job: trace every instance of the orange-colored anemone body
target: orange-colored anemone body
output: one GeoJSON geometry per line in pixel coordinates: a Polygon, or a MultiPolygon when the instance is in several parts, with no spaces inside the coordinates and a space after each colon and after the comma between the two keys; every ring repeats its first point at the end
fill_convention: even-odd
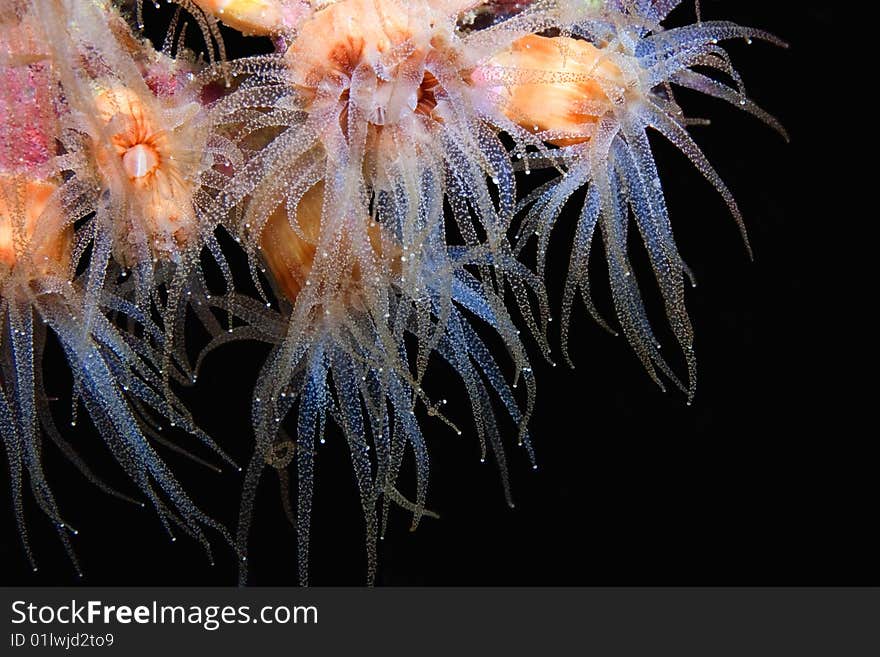
{"type": "MultiPolygon", "coordinates": [[[[126,189],[120,190],[132,203],[131,219],[139,222],[150,240],[154,256],[160,258],[171,256],[187,246],[197,232],[197,223],[192,205],[193,186],[191,180],[192,172],[182,173],[179,164],[190,159],[181,151],[193,145],[175,143],[174,134],[161,125],[160,119],[145,101],[129,88],[113,87],[100,93],[95,102],[98,118],[110,131],[109,145],[96,141],[95,150],[98,166],[106,181],[115,181],[122,177],[126,189]]],[[[124,248],[121,256],[126,259],[124,248]]]]}
{"type": "Polygon", "coordinates": [[[310,9],[308,3],[300,0],[193,0],[196,5],[228,26],[239,31],[248,36],[267,36],[285,33],[293,29],[310,9]]]}
{"type": "MultiPolygon", "coordinates": [[[[96,98],[96,109],[102,122],[109,125],[113,122],[111,139],[112,151],[121,162],[131,184],[142,188],[150,185],[162,162],[162,153],[168,151],[167,135],[156,127],[153,117],[148,116],[145,106],[134,92],[121,87],[105,91],[96,98]]],[[[98,150],[98,158],[104,158],[108,154],[106,150],[98,150]]]]}
{"type": "Polygon", "coordinates": [[[476,81],[481,82],[480,77],[494,67],[511,70],[514,82],[505,83],[499,90],[503,112],[512,120],[533,133],[548,131],[571,133],[571,137],[550,138],[548,142],[561,147],[584,142],[590,139],[584,128],[596,123],[612,104],[610,91],[626,88],[624,73],[601,49],[586,41],[567,37],[548,37],[529,35],[518,40],[508,49],[494,56],[483,69],[475,72],[476,81]],[[515,81],[516,75],[521,77],[522,82],[515,81]]]}
{"type": "MultiPolygon", "coordinates": [[[[424,66],[428,55],[440,52],[447,56],[444,47],[451,35],[447,34],[451,24],[442,3],[416,1],[404,5],[394,0],[342,0],[318,11],[303,23],[296,39],[286,53],[293,83],[317,99],[330,86],[346,87],[339,99],[356,105],[366,121],[373,126],[393,125],[410,113],[440,120],[432,113],[437,105],[435,95],[438,81],[424,66]],[[339,84],[342,79],[352,80],[357,77],[362,81],[357,87],[339,84]]],[[[345,113],[340,119],[345,128],[345,113]]]]}
{"type": "Polygon", "coordinates": [[[30,278],[52,273],[62,275],[66,273],[70,263],[73,234],[72,226],[64,226],[64,218],[53,195],[58,186],[53,182],[40,180],[24,181],[19,177],[0,174],[0,270],[7,273],[24,263],[28,263],[30,278]]]}
{"type": "Polygon", "coordinates": [[[280,205],[268,220],[261,234],[260,243],[261,252],[276,283],[280,289],[289,300],[295,301],[307,279],[313,262],[320,229],[320,221],[323,193],[323,185],[319,184],[304,194],[297,207],[297,221],[305,240],[290,226],[285,205],[280,205]]]}
{"type": "MultiPolygon", "coordinates": [[[[278,288],[292,303],[296,300],[309,277],[314,261],[321,228],[321,219],[325,185],[319,182],[303,195],[297,207],[296,219],[301,235],[291,227],[285,205],[281,205],[269,218],[260,236],[260,250],[278,288]]],[[[381,259],[386,252],[392,259],[391,267],[395,271],[399,269],[399,255],[395,250],[389,253],[387,243],[384,248],[380,225],[368,219],[366,229],[374,253],[381,259]]],[[[347,276],[346,294],[349,305],[356,305],[361,278],[359,267],[356,262],[347,276]]]]}

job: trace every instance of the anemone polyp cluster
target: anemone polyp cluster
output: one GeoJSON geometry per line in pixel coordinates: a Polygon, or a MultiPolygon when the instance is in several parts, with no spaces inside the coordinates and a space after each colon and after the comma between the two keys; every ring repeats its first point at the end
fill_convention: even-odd
{"type": "Polygon", "coordinates": [[[768,33],[719,20],[672,26],[668,16],[680,2],[613,0],[326,0],[180,0],[161,51],[140,34],[141,0],[130,17],[110,0],[16,0],[0,8],[0,393],[0,428],[9,459],[15,517],[30,563],[37,564],[27,538],[22,483],[24,477],[76,566],[70,528],[39,461],[46,436],[102,491],[154,509],[172,540],[178,528],[211,551],[207,530],[215,531],[238,556],[240,582],[246,583],[253,508],[267,465],[278,472],[287,516],[295,526],[297,575],[308,584],[315,465],[325,440],[341,439],[349,450],[365,527],[367,580],[376,578],[379,544],[394,506],[411,513],[413,530],[427,516],[430,470],[428,416],[476,439],[479,458],[497,461],[505,500],[513,506],[507,458],[516,448],[537,468],[529,425],[537,391],[528,343],[551,359],[548,326],[552,313],[545,277],[550,252],[566,253],[569,265],[561,306],[563,358],[576,297],[599,322],[624,336],[657,385],[673,384],[692,401],[696,383],[695,340],[684,297],[691,273],[679,254],[649,133],[657,133],[683,152],[722,197],[746,236],[735,198],[689,134],[690,121],[675,95],[679,87],[711,96],[751,113],[785,134],[778,122],[751,101],[721,42],[730,38],[782,43],[768,33]],[[252,452],[240,469],[200,427],[176,392],[179,385],[197,385],[199,368],[213,351],[239,339],[259,339],[273,345],[251,393],[252,452]],[[56,335],[74,378],[72,424],[80,401],[135,492],[119,492],[101,481],[63,437],[42,382],[42,348],[49,333],[56,335]],[[243,473],[238,525],[234,534],[200,510],[154,446],[184,451],[164,427],[193,435],[216,459],[243,473]],[[631,260],[635,235],[642,239],[682,365],[674,366],[650,322],[631,260]],[[446,400],[426,391],[438,361],[457,377],[469,427],[459,427],[447,415],[446,400]],[[591,252],[601,238],[616,321],[606,321],[590,296],[591,252]],[[271,54],[227,58],[219,23],[247,34],[271,37],[271,54]],[[184,10],[195,18],[207,46],[207,58],[183,47],[184,10]],[[572,198],[579,204],[573,241],[556,236],[555,225],[572,198]],[[211,336],[203,345],[187,344],[187,323],[195,317],[211,336]],[[402,492],[406,458],[413,458],[414,486],[402,492]],[[545,172],[543,184],[530,189],[519,173],[545,172]],[[208,255],[221,273],[222,286],[204,274],[208,255]],[[249,272],[255,293],[245,294],[239,280],[249,272]],[[295,505],[288,498],[289,472],[295,474],[295,505]]]}

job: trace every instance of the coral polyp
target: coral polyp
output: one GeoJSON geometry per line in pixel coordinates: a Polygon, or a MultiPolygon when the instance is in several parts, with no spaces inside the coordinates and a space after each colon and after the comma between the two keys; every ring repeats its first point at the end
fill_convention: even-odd
{"type": "Polygon", "coordinates": [[[591,313],[604,325],[590,297],[588,262],[594,235],[598,229],[605,243],[613,299],[623,332],[652,378],[663,388],[657,369],[693,397],[696,384],[696,364],[692,326],[685,307],[684,288],[689,272],[676,247],[660,179],[647,135],[649,129],[657,131],[681,150],[720,193],[740,227],[748,246],[744,223],[733,196],[686,130],[687,122],[671,91],[677,85],[723,99],[751,112],[786,135],[777,121],[750,101],[726,53],[717,45],[721,39],[760,39],[784,46],[769,33],[722,22],[710,22],[664,31],[657,22],[666,16],[659,6],[646,11],[624,2],[621,7],[577,18],[568,31],[581,38],[528,36],[494,57],[480,73],[484,80],[499,76],[509,92],[503,98],[503,112],[560,148],[555,157],[565,163],[566,175],[532,193],[517,242],[521,246],[535,234],[539,235],[539,269],[543,272],[551,231],[568,199],[582,187],[588,188],[580,215],[563,302],[563,345],[565,349],[573,299],[580,291],[591,313]],[[662,294],[671,327],[688,363],[688,381],[683,384],[660,354],[660,345],[648,320],[627,252],[628,225],[633,218],[644,243],[662,294]],[[730,86],[693,69],[698,66],[731,75],[736,86],[730,86]],[[548,94],[554,111],[544,109],[548,94]]]}
{"type": "Polygon", "coordinates": [[[745,237],[745,224],[732,194],[693,140],[677,88],[730,102],[785,134],[778,122],[749,99],[722,41],[739,38],[785,45],[770,33],[716,20],[668,28],[676,0],[535,1],[405,0],[173,0],[177,8],[161,51],[138,32],[144,17],[140,0],[126,14],[108,0],[19,0],[0,14],[0,120],[0,264],[2,376],[0,415],[20,530],[25,532],[20,488],[26,475],[43,512],[53,520],[69,549],[68,529],[40,465],[41,442],[47,436],[104,489],[55,425],[42,382],[42,348],[49,332],[58,338],[71,369],[74,401],[81,400],[116,458],[168,527],[175,523],[207,546],[204,527],[227,531],[199,510],[151,445],[157,441],[179,450],[152,429],[158,417],[183,429],[228,461],[220,446],[201,431],[176,392],[178,384],[194,385],[204,360],[242,338],[273,345],[251,394],[252,455],[246,469],[233,546],[246,584],[256,492],[268,468],[278,471],[287,498],[288,471],[295,476],[295,505],[284,504],[296,533],[298,581],[308,584],[314,481],[321,442],[339,436],[347,445],[365,524],[368,582],[378,573],[377,545],[395,505],[411,513],[413,530],[429,512],[430,438],[425,419],[440,419],[451,432],[476,434],[481,459],[495,458],[509,504],[508,444],[535,460],[528,424],[537,394],[527,341],[550,360],[548,260],[563,252],[569,264],[561,305],[563,355],[568,360],[569,328],[576,296],[602,325],[612,330],[591,299],[591,253],[600,234],[620,331],[657,385],[671,380],[691,403],[697,386],[694,334],[684,297],[691,274],[679,252],[649,134],[657,132],[685,155],[722,197],[745,237]],[[643,241],[674,339],[684,355],[685,377],[663,356],[630,260],[631,232],[643,241]],[[454,374],[468,404],[469,426],[453,424],[431,384],[438,368],[454,374]],[[229,58],[220,25],[271,41],[272,53],[229,58]],[[557,224],[573,198],[579,205],[573,243],[555,238],[557,224]],[[209,56],[197,56],[184,47],[186,15],[197,21],[209,56]],[[211,335],[198,354],[183,338],[193,315],[211,335]],[[227,250],[242,250],[249,272],[232,271],[227,250]],[[205,272],[206,252],[218,266],[223,290],[205,272]],[[416,474],[413,492],[402,489],[407,462],[416,474]],[[542,183],[528,185],[531,172],[541,172],[542,183]]]}
{"type": "MultiPolygon", "coordinates": [[[[110,257],[125,269],[132,269],[138,281],[139,303],[144,304],[154,286],[162,280],[160,270],[165,263],[187,267],[204,242],[199,237],[207,213],[200,212],[200,177],[209,166],[209,128],[201,119],[198,88],[189,83],[194,78],[192,64],[183,57],[175,59],[151,49],[131,33],[123,18],[108,8],[108,16],[91,3],[74,3],[70,9],[70,19],[87,27],[71,34],[63,33],[50,40],[52,55],[65,92],[64,101],[71,118],[69,129],[61,135],[67,153],[64,162],[68,171],[83,180],[83,202],[94,215],[94,253],[91,264],[98,280],[110,257]]],[[[212,224],[203,230],[210,235],[212,224]]]]}
{"type": "Polygon", "coordinates": [[[142,232],[148,242],[152,259],[172,259],[192,241],[198,230],[192,199],[194,182],[186,175],[186,153],[180,153],[180,143],[189,143],[180,135],[174,136],[145,105],[144,99],[124,87],[105,90],[96,98],[95,107],[97,115],[111,133],[109,149],[105,149],[100,140],[94,145],[96,162],[108,188],[113,185],[126,186],[120,193],[132,205],[131,220],[139,222],[136,227],[131,222],[114,222],[114,228],[120,231],[119,258],[124,267],[137,264],[137,245],[131,237],[133,231],[142,232]]]}
{"type": "MultiPolygon", "coordinates": [[[[2,326],[2,397],[0,401],[0,422],[9,463],[15,514],[30,562],[36,564],[27,537],[21,488],[27,478],[40,510],[52,520],[73,562],[77,561],[68,536],[75,532],[64,519],[41,463],[44,440],[52,441],[86,477],[106,492],[141,505],[151,504],[170,533],[176,527],[198,539],[210,553],[205,527],[226,531],[196,507],[153,446],[151,439],[166,443],[154,430],[155,417],[164,417],[222,454],[209,438],[197,429],[185,408],[163,383],[161,371],[164,337],[149,315],[125,298],[125,290],[105,278],[110,253],[102,255],[100,245],[133,230],[123,209],[137,202],[126,189],[100,225],[102,211],[95,203],[102,188],[94,186],[92,162],[85,158],[95,144],[82,141],[82,116],[75,110],[75,98],[96,97],[100,90],[79,80],[46,45],[52,29],[69,29],[75,11],[63,3],[22,3],[15,14],[4,17],[4,29],[10,38],[4,44],[2,79],[8,83],[0,94],[4,111],[3,167],[0,171],[0,319],[2,326]],[[43,381],[43,349],[50,334],[60,343],[73,379],[71,425],[76,425],[78,404],[85,405],[95,429],[142,496],[142,502],[111,489],[97,477],[59,430],[43,381]]],[[[109,39],[115,14],[105,15],[90,5],[92,27],[109,39]]],[[[125,152],[119,154],[119,142],[95,140],[121,160],[120,171],[125,171],[125,152]]],[[[172,199],[160,190],[159,199],[166,203],[172,199]]],[[[87,57],[89,51],[75,51],[77,57],[87,57]]]]}
{"type": "Polygon", "coordinates": [[[309,3],[304,0],[187,0],[183,2],[176,0],[181,6],[194,5],[206,15],[213,17],[248,36],[270,36],[281,35],[293,32],[301,19],[309,12],[309,3]]]}
{"type": "MultiPolygon", "coordinates": [[[[20,175],[3,174],[0,178],[0,243],[3,249],[0,267],[0,314],[3,384],[0,394],[0,425],[9,462],[15,514],[28,556],[35,570],[36,562],[28,541],[23,511],[22,484],[25,472],[39,508],[53,521],[73,563],[77,563],[68,535],[77,532],[64,520],[40,461],[44,439],[50,439],[95,485],[113,495],[134,502],[131,498],[110,488],[96,477],[58,430],[43,382],[42,353],[50,330],[61,345],[74,376],[74,395],[80,399],[118,462],[158,513],[170,533],[172,523],[200,540],[209,551],[202,525],[225,531],[196,508],[149,442],[148,410],[167,413],[172,420],[198,435],[187,414],[179,405],[169,409],[161,398],[161,379],[140,355],[150,352],[149,344],[124,335],[102,315],[98,314],[87,332],[83,333],[84,295],[79,285],[71,281],[73,230],[60,203],[60,186],[42,181],[29,181],[20,175]]],[[[101,308],[129,313],[132,320],[141,320],[149,331],[149,322],[109,290],[102,295],[101,308]]]]}
{"type": "Polygon", "coordinates": [[[564,37],[547,37],[536,35],[528,35],[517,40],[507,49],[493,56],[486,65],[475,72],[475,79],[489,88],[494,78],[504,84],[496,90],[502,112],[513,121],[541,137],[543,141],[558,146],[568,146],[589,141],[594,134],[601,117],[612,110],[611,89],[625,90],[629,85],[623,78],[623,73],[610,57],[588,41],[564,37]]]}

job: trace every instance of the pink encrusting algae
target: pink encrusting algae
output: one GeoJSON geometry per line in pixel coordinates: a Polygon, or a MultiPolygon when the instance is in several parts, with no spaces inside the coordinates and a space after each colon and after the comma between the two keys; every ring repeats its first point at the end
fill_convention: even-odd
{"type": "MultiPolygon", "coordinates": [[[[505,435],[510,432],[536,468],[528,426],[536,391],[521,325],[549,359],[550,304],[543,284],[554,225],[571,197],[582,198],[562,302],[562,352],[566,359],[570,317],[577,294],[605,327],[590,297],[589,262],[595,233],[601,234],[619,327],[656,383],[671,380],[692,400],[696,382],[695,339],[684,301],[688,270],[679,254],[647,131],[656,131],[684,153],[722,196],[740,227],[744,223],[731,193],[692,140],[674,88],[687,88],[734,104],[784,132],[778,123],[750,100],[721,40],[756,39],[784,45],[766,32],[716,20],[665,28],[677,0],[504,1],[448,0],[180,0],[165,47],[157,52],[110,1],[17,0],[1,15],[0,247],[4,332],[0,424],[10,457],[13,494],[21,531],[21,481],[26,472],[44,512],[65,528],[40,466],[37,425],[94,480],[55,426],[40,381],[41,317],[62,342],[72,370],[74,387],[120,462],[161,515],[205,543],[202,526],[222,528],[198,510],[151,446],[151,417],[163,416],[218,451],[174,395],[175,383],[194,384],[203,358],[232,341],[254,338],[274,345],[251,396],[255,450],[246,470],[234,547],[241,558],[240,581],[245,584],[254,499],[267,466],[279,472],[288,516],[296,528],[298,579],[306,584],[317,447],[336,431],[348,444],[365,523],[368,582],[377,574],[377,547],[394,504],[413,513],[413,529],[428,512],[429,442],[422,420],[435,416],[462,434],[423,385],[442,362],[460,378],[482,459],[495,458],[510,505],[505,435]],[[684,353],[685,379],[662,356],[629,261],[629,225],[636,226],[652,265],[673,335],[684,353]],[[227,231],[244,250],[259,299],[237,291],[217,234],[227,231]],[[228,58],[219,26],[273,39],[274,54],[228,58]],[[174,43],[183,14],[196,19],[208,50],[208,62],[174,43]],[[213,333],[193,368],[182,336],[190,311],[213,333]],[[202,269],[202,252],[209,251],[224,274],[226,290],[212,292],[202,269]],[[407,497],[398,480],[409,452],[416,472],[415,492],[407,497]],[[548,182],[522,193],[520,175],[546,169],[548,182]],[[288,468],[296,477],[294,506],[287,499],[288,468]],[[536,244],[536,271],[523,263],[536,244]],[[498,359],[489,345],[500,342],[505,354],[498,359]]],[[[136,1],[133,22],[142,21],[142,2],[136,1]]]]}

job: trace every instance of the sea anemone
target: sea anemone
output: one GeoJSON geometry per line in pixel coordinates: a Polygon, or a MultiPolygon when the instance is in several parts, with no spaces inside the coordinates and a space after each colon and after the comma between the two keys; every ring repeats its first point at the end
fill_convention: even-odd
{"type": "Polygon", "coordinates": [[[212,136],[202,105],[203,96],[211,94],[196,81],[197,61],[187,52],[155,51],[148,41],[134,35],[126,21],[111,5],[57,2],[36,4],[37,13],[43,20],[63,92],[64,126],[58,137],[65,154],[58,161],[63,174],[75,181],[76,198],[69,201],[87,221],[80,231],[82,246],[88,245],[90,253],[86,283],[86,327],[96,312],[97,299],[106,282],[118,284],[117,291],[134,302],[141,312],[149,312],[151,304],[159,308],[166,337],[160,370],[165,379],[166,397],[170,380],[193,382],[183,343],[183,322],[190,299],[206,289],[200,257],[207,247],[230,282],[232,277],[214,231],[219,220],[214,201],[217,186],[225,184],[224,172],[239,156],[228,140],[212,136]]]}
{"type": "MultiPolygon", "coordinates": [[[[219,197],[231,212],[226,224],[248,251],[257,283],[265,270],[281,302],[281,315],[238,295],[211,300],[248,324],[216,338],[214,346],[240,335],[277,343],[253,396],[257,450],[246,475],[238,546],[245,551],[255,490],[266,464],[296,459],[300,493],[297,510],[300,580],[307,581],[309,515],[311,506],[314,441],[330,415],[349,442],[367,527],[368,579],[376,569],[377,505],[395,501],[414,511],[414,526],[424,512],[429,454],[415,414],[419,400],[433,416],[441,412],[420,388],[432,354],[447,362],[464,381],[483,449],[494,451],[507,490],[506,466],[490,390],[494,391],[520,429],[519,443],[530,449],[525,423],[533,401],[530,369],[523,344],[503,302],[503,288],[509,284],[535,335],[544,336],[530,312],[529,298],[543,302],[543,289],[536,277],[513,258],[507,238],[516,196],[513,166],[495,124],[506,125],[522,150],[541,143],[506,117],[473,93],[470,73],[488,49],[482,35],[459,30],[459,14],[473,3],[346,0],[315,10],[299,24],[296,36],[282,54],[231,61],[226,68],[237,81],[235,88],[209,109],[217,131],[232,140],[245,156],[219,197]],[[499,334],[513,360],[515,377],[527,381],[527,411],[523,412],[493,355],[471,323],[476,318],[499,334]],[[418,480],[414,502],[409,502],[394,488],[406,445],[414,450],[418,480]],[[295,405],[300,409],[295,448],[278,426],[295,405]],[[456,233],[459,241],[447,243],[447,230],[456,233]]],[[[513,41],[518,31],[500,33],[513,41]]]]}
{"type": "MultiPolygon", "coordinates": [[[[228,538],[224,528],[197,508],[150,443],[149,437],[180,451],[180,447],[157,435],[152,423],[157,415],[182,428],[231,463],[224,453],[194,424],[187,410],[165,385],[158,367],[164,348],[164,337],[149,315],[119,293],[125,289],[103,279],[108,256],[100,253],[111,237],[121,241],[125,232],[115,222],[130,219],[136,206],[145,225],[158,223],[145,212],[153,207],[134,197],[139,179],[157,173],[143,170],[150,164],[150,154],[131,150],[162,145],[157,136],[130,144],[118,139],[91,144],[93,151],[116,153],[120,171],[144,175],[128,175],[126,197],[110,203],[113,210],[128,209],[117,214],[94,203],[99,191],[103,201],[111,190],[94,188],[82,158],[85,152],[67,146],[80,144],[69,134],[85,119],[77,113],[76,102],[84,93],[99,94],[98,89],[71,78],[73,68],[59,64],[57,53],[47,46],[49,35],[70,28],[70,16],[48,3],[20,3],[12,14],[3,16],[4,39],[0,75],[4,83],[0,96],[4,130],[0,150],[0,368],[0,427],[8,457],[15,514],[28,558],[35,563],[27,537],[21,490],[26,475],[38,506],[53,521],[75,565],[68,532],[76,533],[63,519],[42,466],[43,439],[48,438],[94,483],[109,493],[134,501],[101,483],[57,428],[43,381],[42,352],[50,333],[61,345],[73,378],[72,424],[76,423],[77,402],[81,401],[114,457],[153,507],[170,533],[173,524],[200,541],[211,554],[203,527],[212,527],[228,538]],[[82,266],[88,270],[87,278],[78,275],[82,266]],[[91,260],[85,255],[91,245],[91,260]]],[[[158,194],[163,202],[169,202],[168,194],[158,194]]],[[[103,117],[91,117],[99,126],[103,117]]]]}
{"type": "MultiPolygon", "coordinates": [[[[574,300],[579,290],[591,314],[606,328],[590,297],[589,261],[593,236],[598,227],[604,241],[614,304],[623,332],[652,378],[663,388],[657,369],[688,393],[689,404],[696,387],[696,361],[691,323],[685,307],[684,288],[689,272],[676,247],[661,183],[647,135],[649,129],[661,134],[686,155],[722,196],[748,243],[741,215],[733,196],[687,131],[688,121],[672,94],[676,85],[728,101],[758,117],[785,135],[778,122],[748,99],[740,77],[718,42],[724,39],[757,39],[785,45],[770,33],[726,22],[710,21],[666,30],[659,24],[679,2],[608,2],[600,9],[579,7],[577,3],[562,3],[554,10],[562,36],[527,35],[497,55],[474,75],[487,88],[496,89],[499,106],[506,115],[556,148],[552,166],[564,165],[565,173],[521,199],[520,208],[527,209],[516,238],[520,250],[534,235],[538,236],[539,269],[543,274],[551,232],[566,203],[579,189],[587,188],[571,253],[562,309],[563,347],[567,359],[567,334],[574,300]],[[629,259],[627,243],[631,217],[644,243],[665,304],[666,315],[687,362],[687,384],[682,383],[660,353],[660,345],[648,320],[629,259]],[[696,69],[714,70],[728,77],[732,85],[696,69]]],[[[542,153],[533,155],[532,168],[548,164],[542,153]]]]}
{"type": "MultiPolygon", "coordinates": [[[[484,460],[489,449],[499,463],[507,499],[506,460],[492,400],[492,390],[519,428],[519,443],[532,453],[526,426],[534,394],[526,353],[511,320],[493,291],[468,272],[465,266],[479,264],[479,258],[467,249],[447,249],[440,234],[443,225],[427,214],[418,251],[404,247],[381,221],[353,214],[358,205],[326,213],[322,183],[315,184],[298,202],[295,222],[290,221],[283,206],[272,215],[262,230],[259,257],[266,267],[280,303],[280,313],[238,294],[211,298],[211,303],[248,323],[217,336],[208,349],[238,338],[260,339],[277,345],[260,374],[252,402],[256,449],[246,474],[238,535],[239,549],[246,554],[254,497],[260,479],[268,464],[282,472],[295,459],[298,489],[295,519],[300,582],[307,583],[310,520],[317,441],[323,442],[328,418],[337,424],[348,443],[365,517],[369,581],[376,575],[376,537],[383,534],[391,502],[413,511],[413,530],[423,515],[434,515],[425,509],[429,468],[428,447],[416,415],[421,403],[428,415],[442,417],[443,402],[432,401],[421,387],[432,353],[447,363],[461,377],[470,401],[484,460]],[[474,317],[499,334],[527,386],[527,407],[523,412],[497,361],[472,323],[474,317]],[[411,502],[397,490],[397,480],[406,449],[412,449],[417,479],[415,497],[411,502]],[[288,437],[281,423],[292,410],[298,408],[295,437],[288,437]]],[[[247,570],[243,565],[240,577],[246,582],[247,570]]]]}
{"type": "MultiPolygon", "coordinates": [[[[123,271],[131,269],[137,278],[138,304],[145,304],[156,285],[156,269],[169,264],[186,270],[214,228],[199,224],[207,215],[199,205],[207,200],[200,186],[202,172],[210,168],[207,126],[200,122],[199,90],[189,83],[194,75],[184,56],[174,60],[154,50],[131,34],[125,21],[111,8],[88,3],[71,3],[65,7],[67,23],[42,15],[64,93],[66,126],[61,138],[67,156],[63,162],[69,173],[81,180],[84,211],[94,213],[90,285],[99,288],[111,257],[123,271]]],[[[47,14],[58,10],[53,6],[42,9],[47,14]]]]}
{"type": "MultiPolygon", "coordinates": [[[[428,514],[429,448],[422,417],[439,417],[457,431],[426,379],[438,368],[450,369],[462,383],[482,452],[498,461],[506,499],[510,502],[502,423],[516,424],[517,441],[534,461],[527,425],[536,395],[528,354],[515,322],[522,323],[548,359],[549,303],[544,283],[554,226],[573,196],[583,194],[562,301],[562,343],[566,360],[572,306],[580,293],[591,315],[608,328],[590,298],[590,257],[596,229],[602,234],[614,305],[622,332],[657,385],[669,379],[692,399],[697,381],[693,333],[684,299],[690,273],[677,248],[648,132],[656,131],[683,152],[720,193],[744,234],[745,228],[734,198],[687,131],[690,124],[674,95],[676,86],[728,101],[785,133],[776,120],[751,102],[721,39],[780,41],[766,32],[714,20],[668,29],[664,24],[679,0],[337,0],[180,0],[162,51],[137,34],[109,0],[16,0],[0,8],[0,423],[9,458],[16,515],[24,537],[21,486],[26,473],[41,509],[52,519],[70,552],[67,530],[39,460],[46,435],[92,480],[105,489],[56,428],[42,381],[42,345],[56,335],[72,369],[74,408],[81,399],[111,451],[169,527],[175,523],[207,545],[203,527],[226,531],[196,508],[151,445],[153,417],[165,417],[220,453],[176,396],[172,383],[194,384],[203,358],[228,342],[249,338],[274,345],[252,395],[255,451],[246,471],[235,545],[241,558],[240,580],[248,581],[247,553],[256,491],[268,466],[276,469],[286,492],[288,466],[295,463],[297,509],[284,505],[297,532],[299,580],[307,584],[312,500],[318,446],[335,427],[348,445],[365,521],[368,581],[377,573],[377,546],[394,503],[413,513],[413,529],[428,514]],[[663,357],[630,263],[629,240],[633,225],[645,244],[673,335],[684,355],[686,379],[663,357]],[[274,54],[228,59],[219,24],[272,39],[274,54]],[[255,295],[245,295],[219,244],[225,231],[244,248],[255,295]],[[208,63],[186,50],[179,22],[184,10],[195,17],[208,48],[208,63]],[[191,368],[183,331],[192,314],[209,330],[211,340],[191,368]],[[206,250],[218,264],[227,289],[212,291],[202,268],[206,250]],[[414,494],[403,495],[398,482],[410,449],[416,474],[414,494]],[[523,177],[540,168],[550,180],[522,194],[523,177]]],[[[141,0],[133,10],[141,24],[141,0]]]]}
{"type": "MultiPolygon", "coordinates": [[[[147,439],[151,429],[146,420],[150,411],[163,414],[223,456],[222,452],[195,426],[180,402],[169,404],[161,397],[161,379],[142,357],[152,355],[149,342],[121,332],[99,312],[85,337],[81,325],[84,303],[82,288],[71,280],[73,228],[62,206],[63,187],[51,181],[30,180],[19,174],[0,174],[0,363],[3,375],[0,390],[0,426],[10,466],[10,479],[17,522],[29,560],[37,568],[27,537],[22,498],[23,473],[27,474],[34,497],[42,511],[55,523],[58,533],[75,565],[76,561],[67,533],[76,533],[62,517],[41,465],[43,437],[48,437],[88,478],[106,492],[134,501],[109,488],[95,476],[57,429],[43,384],[42,353],[49,329],[61,345],[73,374],[75,400],[79,397],[89,412],[95,426],[122,467],[153,506],[170,533],[172,523],[199,540],[211,552],[201,526],[209,526],[225,534],[225,530],[195,506],[147,439]]],[[[126,313],[140,323],[151,338],[161,341],[157,328],[122,299],[106,291],[100,300],[101,308],[126,313]]]]}

